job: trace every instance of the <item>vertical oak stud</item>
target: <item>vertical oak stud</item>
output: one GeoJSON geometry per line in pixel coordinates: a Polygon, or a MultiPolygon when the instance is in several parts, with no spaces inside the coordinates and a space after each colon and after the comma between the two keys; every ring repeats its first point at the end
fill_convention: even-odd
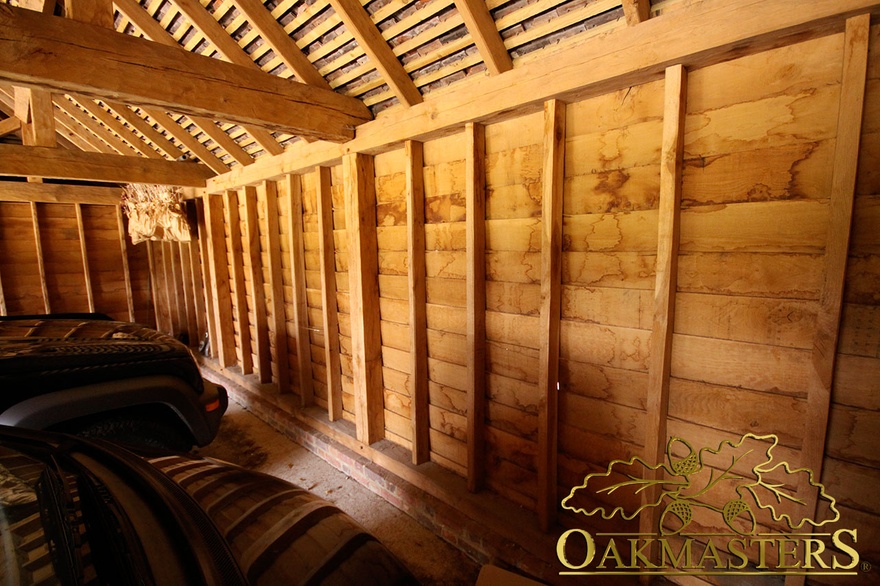
{"type": "Polygon", "coordinates": [[[322,324],[324,335],[324,345],[327,387],[328,417],[332,422],[341,418],[343,411],[337,295],[336,273],[331,184],[331,169],[326,167],[318,167],[315,172],[315,181],[317,193],[318,226],[319,236],[319,252],[321,271],[322,299],[322,324]]]}
{"type": "Polygon", "coordinates": [[[86,290],[89,312],[95,312],[95,305],[92,282],[86,239],[86,235],[82,210],[82,204],[76,202],[75,207],[75,212],[77,228],[83,266],[84,279],[86,290]]]}
{"type": "Polygon", "coordinates": [[[468,490],[475,492],[482,488],[485,478],[485,427],[486,405],[486,290],[485,279],[486,269],[485,246],[486,239],[485,204],[485,128],[479,124],[469,122],[466,126],[466,254],[468,387],[467,392],[467,450],[468,490]]]}
{"type": "Polygon", "coordinates": [[[201,281],[203,285],[202,289],[204,293],[204,309],[206,316],[206,324],[210,353],[215,359],[219,359],[219,342],[216,310],[215,289],[213,285],[211,262],[212,255],[209,250],[210,246],[210,238],[206,218],[205,205],[204,201],[208,196],[204,196],[195,200],[199,233],[199,254],[201,258],[201,281]]]}
{"type": "Polygon", "coordinates": [[[290,266],[296,339],[296,348],[298,363],[298,380],[301,407],[312,406],[314,398],[313,381],[306,286],[303,233],[303,209],[301,180],[300,175],[287,175],[289,214],[288,221],[290,266]]]}
{"type": "MultiPolygon", "coordinates": [[[[246,285],[244,275],[243,247],[242,243],[241,224],[238,193],[232,189],[226,193],[225,210],[225,222],[229,231],[230,249],[229,247],[231,274],[231,281],[234,288],[235,308],[235,318],[238,323],[240,336],[239,347],[240,355],[240,367],[243,375],[253,374],[253,365],[252,346],[246,296],[246,285]]],[[[226,249],[224,241],[223,254],[219,257],[225,263],[227,259],[226,249]]]]}
{"type": "Polygon", "coordinates": [[[421,142],[407,141],[405,145],[406,163],[407,237],[409,301],[409,324],[411,333],[409,390],[411,397],[412,461],[417,465],[428,461],[430,456],[429,433],[429,406],[427,344],[427,306],[425,239],[425,210],[423,146],[421,142]]]}
{"type": "Polygon", "coordinates": [[[278,387],[280,393],[286,393],[290,391],[289,372],[289,360],[288,339],[283,292],[283,274],[281,258],[280,228],[278,217],[278,193],[277,184],[273,181],[265,181],[262,188],[262,195],[265,199],[266,204],[265,208],[267,239],[267,251],[269,266],[269,289],[271,293],[272,321],[271,327],[276,351],[276,360],[278,371],[278,387]]]}
{"type": "Polygon", "coordinates": [[[128,250],[124,220],[122,207],[118,205],[115,208],[116,213],[118,238],[120,246],[121,264],[123,272],[129,321],[136,322],[134,308],[133,291],[131,275],[128,257],[128,250]]]}
{"type": "MultiPolygon", "coordinates": [[[[647,462],[662,462],[666,444],[670,370],[679,241],[680,209],[684,140],[684,128],[687,97],[687,73],[682,65],[674,65],[666,69],[660,176],[660,196],[658,220],[658,248],[657,252],[653,319],[646,408],[647,412],[644,457],[647,462]]],[[[659,519],[659,509],[655,507],[640,516],[640,529],[642,533],[655,533],[659,519]]],[[[655,502],[660,492],[654,488],[643,493],[643,503],[655,502]]],[[[656,475],[663,474],[660,470],[651,472],[656,475]]]]}
{"type": "Polygon", "coordinates": [[[208,194],[204,198],[204,209],[207,238],[208,263],[210,268],[209,283],[214,292],[213,309],[216,338],[210,342],[215,346],[221,367],[226,368],[232,365],[235,359],[235,348],[231,304],[229,273],[225,240],[223,210],[223,195],[208,194]]]}
{"type": "Polygon", "coordinates": [[[565,104],[552,99],[544,104],[542,227],[542,253],[540,332],[543,338],[539,353],[538,447],[538,516],[542,531],[548,531],[555,520],[557,508],[557,460],[560,309],[562,280],[561,273],[563,218],[563,196],[566,113],[565,104]]]}
{"type": "Polygon", "coordinates": [[[35,242],[35,246],[39,278],[44,306],[46,315],[52,313],[46,273],[38,211],[38,204],[31,201],[30,206],[35,242]]]}
{"type": "MultiPolygon", "coordinates": [[[[816,479],[822,481],[826,438],[829,424],[831,396],[833,385],[852,221],[865,97],[870,31],[870,15],[866,14],[846,20],[842,76],[830,196],[830,219],[826,239],[823,280],[821,286],[812,353],[812,362],[815,369],[807,391],[807,402],[801,465],[813,471],[816,479]]],[[[799,496],[804,499],[808,514],[815,513],[818,502],[817,488],[803,482],[798,489],[799,496]]],[[[804,584],[804,576],[791,576],[786,578],[786,585],[804,584]]]]}
{"type": "Polygon", "coordinates": [[[245,243],[249,269],[254,318],[255,336],[255,349],[259,379],[262,384],[270,383],[272,379],[272,363],[269,336],[267,309],[261,251],[260,226],[257,204],[257,188],[247,185],[244,189],[245,229],[245,243]]]}
{"type": "Polygon", "coordinates": [[[378,250],[376,224],[376,203],[373,158],[357,152],[343,156],[343,173],[347,228],[349,240],[349,268],[351,316],[352,360],[356,429],[357,439],[367,445],[384,438],[384,401],[379,306],[378,265],[378,250]]]}

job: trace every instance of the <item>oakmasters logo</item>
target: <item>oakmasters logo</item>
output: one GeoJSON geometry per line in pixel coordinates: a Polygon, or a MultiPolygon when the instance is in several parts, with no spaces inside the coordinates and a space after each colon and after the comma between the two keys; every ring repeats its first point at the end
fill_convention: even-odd
{"type": "Polygon", "coordinates": [[[776,436],[747,434],[737,441],[724,441],[716,448],[704,447],[696,451],[686,439],[674,437],[668,441],[665,463],[651,464],[637,457],[628,461],[612,460],[605,472],[590,474],[562,500],[562,508],[591,517],[599,515],[610,531],[593,535],[584,529],[571,529],[563,533],[557,544],[558,559],[568,569],[559,575],[821,575],[850,576],[869,569],[859,563],[856,529],[842,529],[822,533],[824,527],[841,519],[835,501],[807,468],[794,469],[776,454],[783,451],[776,436]],[[630,521],[648,514],[656,532],[618,532],[634,525],[630,521]],[[816,494],[817,507],[808,507],[804,495],[816,494]]]}

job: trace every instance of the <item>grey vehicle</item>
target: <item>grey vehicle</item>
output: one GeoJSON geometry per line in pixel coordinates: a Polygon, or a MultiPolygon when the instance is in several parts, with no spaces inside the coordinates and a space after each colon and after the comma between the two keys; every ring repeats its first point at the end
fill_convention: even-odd
{"type": "Polygon", "coordinates": [[[52,430],[125,442],[135,445],[159,447],[183,451],[195,445],[204,446],[213,440],[229,402],[224,388],[203,379],[189,349],[174,338],[138,324],[115,321],[98,314],[59,315],[0,318],[0,424],[38,430],[52,430]]]}

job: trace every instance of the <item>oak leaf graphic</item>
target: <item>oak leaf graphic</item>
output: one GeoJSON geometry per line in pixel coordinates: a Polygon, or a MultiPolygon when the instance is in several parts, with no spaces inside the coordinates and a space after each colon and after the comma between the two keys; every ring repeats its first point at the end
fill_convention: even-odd
{"type": "Polygon", "coordinates": [[[562,508],[589,516],[597,514],[607,520],[617,515],[626,520],[632,520],[646,509],[664,505],[660,520],[660,531],[664,534],[676,534],[685,529],[692,520],[694,507],[702,507],[717,512],[730,529],[741,534],[753,534],[758,526],[757,512],[766,511],[774,521],[786,523],[790,529],[796,530],[808,524],[818,527],[838,520],[840,516],[835,499],[826,493],[824,485],[815,481],[813,472],[805,468],[792,468],[788,462],[776,459],[773,452],[778,445],[778,437],[772,434],[758,435],[748,433],[736,442],[724,440],[715,448],[704,447],[697,451],[683,438],[671,437],[667,444],[666,462],[653,465],[638,457],[611,461],[604,472],[590,474],[561,501],[562,508]],[[798,487],[807,483],[817,490],[819,500],[828,502],[829,517],[820,521],[814,520],[804,502],[796,493],[798,487]],[[711,500],[725,503],[721,506],[709,504],[711,500]],[[711,492],[715,499],[704,498],[711,492]]]}

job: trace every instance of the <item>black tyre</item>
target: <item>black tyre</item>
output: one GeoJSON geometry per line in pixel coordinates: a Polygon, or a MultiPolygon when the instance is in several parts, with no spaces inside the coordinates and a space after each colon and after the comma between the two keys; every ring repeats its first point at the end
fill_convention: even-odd
{"type": "Polygon", "coordinates": [[[72,425],[65,431],[85,437],[102,439],[135,447],[158,448],[181,452],[187,451],[195,444],[192,436],[175,421],[168,421],[168,413],[162,418],[158,412],[151,416],[137,416],[133,414],[120,413],[108,417],[72,425]]]}

